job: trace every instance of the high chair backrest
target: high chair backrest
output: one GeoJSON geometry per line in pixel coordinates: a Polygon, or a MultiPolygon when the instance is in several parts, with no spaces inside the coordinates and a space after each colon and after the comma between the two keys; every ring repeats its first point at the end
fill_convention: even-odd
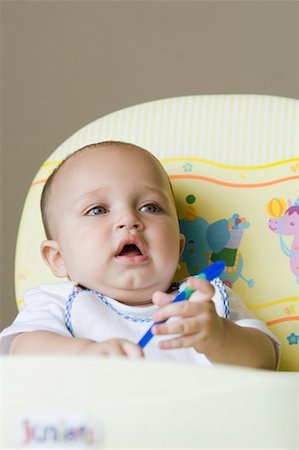
{"type": "Polygon", "coordinates": [[[39,248],[44,236],[39,208],[40,195],[45,181],[56,166],[68,155],[86,144],[109,140],[132,142],[149,150],[161,160],[171,179],[176,197],[181,229],[187,239],[178,278],[197,273],[212,261],[223,259],[228,267],[222,277],[224,283],[240,293],[249,309],[268,324],[273,333],[279,337],[282,343],[282,356],[280,370],[299,370],[299,125],[299,100],[255,95],[212,95],[207,96],[190,96],[158,100],[126,108],[101,118],[79,130],[50,155],[37,174],[27,195],[18,235],[15,269],[17,305],[22,308],[24,291],[39,284],[60,281],[55,279],[41,259],[39,248]]]}

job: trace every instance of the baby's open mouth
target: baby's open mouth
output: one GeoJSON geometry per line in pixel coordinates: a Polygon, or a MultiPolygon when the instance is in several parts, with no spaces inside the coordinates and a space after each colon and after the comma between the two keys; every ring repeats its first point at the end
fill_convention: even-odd
{"type": "Polygon", "coordinates": [[[145,246],[141,240],[134,237],[125,238],[120,244],[115,255],[116,259],[124,264],[134,265],[143,263],[148,260],[148,255],[145,246]]]}
{"type": "Polygon", "coordinates": [[[122,249],[118,255],[119,256],[137,256],[142,255],[142,253],[138,246],[135,244],[126,244],[122,249]]]}

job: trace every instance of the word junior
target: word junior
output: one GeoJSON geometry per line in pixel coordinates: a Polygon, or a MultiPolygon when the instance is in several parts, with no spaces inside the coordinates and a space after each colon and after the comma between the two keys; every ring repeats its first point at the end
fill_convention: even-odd
{"type": "Polygon", "coordinates": [[[63,443],[65,444],[70,443],[83,444],[88,447],[92,448],[96,443],[95,430],[94,430],[86,425],[73,425],[67,424],[62,420],[58,421],[54,421],[54,423],[42,423],[32,422],[28,419],[23,420],[23,435],[22,444],[27,446],[36,443],[63,443]]]}

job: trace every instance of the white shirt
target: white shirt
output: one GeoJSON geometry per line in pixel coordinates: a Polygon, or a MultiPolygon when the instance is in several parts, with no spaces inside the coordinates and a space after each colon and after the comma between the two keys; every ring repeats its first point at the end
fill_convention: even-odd
{"type": "MultiPolygon", "coordinates": [[[[64,336],[86,338],[100,342],[114,338],[122,338],[137,343],[153,323],[151,316],[157,309],[156,305],[142,307],[125,305],[112,298],[94,295],[92,292],[86,291],[79,292],[74,298],[68,311],[69,320],[71,324],[71,332],[65,325],[66,306],[69,298],[75,287],[74,282],[63,282],[49,285],[42,285],[27,291],[24,296],[24,308],[20,311],[12,325],[3,330],[0,336],[0,353],[4,354],[9,352],[10,345],[14,337],[20,333],[41,330],[52,332],[64,336]]],[[[195,362],[203,366],[211,365],[210,361],[203,355],[192,348],[166,350],[162,350],[157,346],[160,340],[169,339],[169,336],[155,336],[144,348],[145,357],[154,360],[172,360],[184,362],[195,362]]],[[[264,323],[256,318],[246,307],[239,296],[230,289],[225,287],[229,304],[230,320],[240,326],[256,328],[268,335],[274,342],[278,356],[279,354],[279,341],[268,329],[264,323]]],[[[217,314],[224,317],[223,288],[219,291],[219,283],[214,283],[215,289],[213,300],[217,314]]]]}

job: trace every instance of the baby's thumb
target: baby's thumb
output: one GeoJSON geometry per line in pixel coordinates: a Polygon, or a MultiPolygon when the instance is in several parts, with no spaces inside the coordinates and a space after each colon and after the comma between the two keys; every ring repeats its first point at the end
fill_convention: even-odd
{"type": "Polygon", "coordinates": [[[165,292],[158,291],[153,294],[152,300],[154,304],[159,306],[160,307],[164,306],[171,302],[173,298],[173,295],[165,293],[165,292]]]}
{"type": "Polygon", "coordinates": [[[187,281],[189,286],[194,292],[189,299],[192,301],[207,301],[211,300],[215,293],[215,289],[213,285],[207,281],[203,279],[195,278],[191,278],[187,281]]]}

